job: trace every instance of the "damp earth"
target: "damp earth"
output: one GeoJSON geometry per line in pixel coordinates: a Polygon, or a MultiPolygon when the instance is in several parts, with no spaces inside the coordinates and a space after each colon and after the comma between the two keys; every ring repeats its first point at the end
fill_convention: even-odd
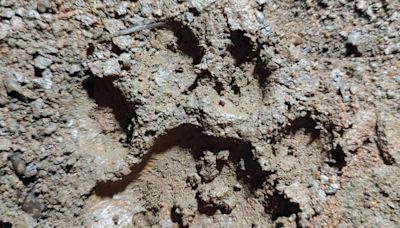
{"type": "Polygon", "coordinates": [[[132,1],[90,0],[0,0],[0,227],[316,227],[400,227],[400,5],[398,0],[313,1],[273,0],[144,0],[132,1]]]}

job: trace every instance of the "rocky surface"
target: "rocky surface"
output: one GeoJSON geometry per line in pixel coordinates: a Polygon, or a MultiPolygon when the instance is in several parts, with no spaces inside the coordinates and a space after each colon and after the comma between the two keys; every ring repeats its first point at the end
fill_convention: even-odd
{"type": "Polygon", "coordinates": [[[328,226],[383,227],[397,227],[400,223],[400,92],[400,4],[397,0],[376,1],[368,0],[346,1],[205,0],[171,1],[148,0],[134,1],[82,0],[65,1],[33,0],[0,0],[0,227],[149,227],[207,227],[217,225],[223,227],[324,227],[328,226]]]}

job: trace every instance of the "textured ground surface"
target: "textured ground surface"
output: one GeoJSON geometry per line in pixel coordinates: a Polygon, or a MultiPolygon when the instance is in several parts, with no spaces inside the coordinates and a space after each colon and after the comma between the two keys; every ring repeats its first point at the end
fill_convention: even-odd
{"type": "Polygon", "coordinates": [[[316,1],[270,0],[142,0],[136,1],[80,0],[65,1],[59,0],[0,0],[0,227],[287,227],[399,227],[400,219],[400,4],[397,0],[316,1]]]}

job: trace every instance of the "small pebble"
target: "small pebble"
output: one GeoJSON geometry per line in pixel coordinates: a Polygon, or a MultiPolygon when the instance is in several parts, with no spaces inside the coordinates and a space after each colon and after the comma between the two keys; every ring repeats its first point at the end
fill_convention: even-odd
{"type": "Polygon", "coordinates": [[[40,78],[33,79],[33,82],[36,87],[39,88],[48,90],[51,89],[53,84],[52,79],[52,74],[50,70],[47,69],[42,72],[42,77],[40,78]]]}
{"type": "Polygon", "coordinates": [[[63,116],[62,120],[65,125],[65,127],[68,127],[69,128],[73,126],[75,122],[75,121],[72,116],[66,115],[64,116],[63,116]]]}
{"type": "Polygon", "coordinates": [[[114,19],[104,19],[103,22],[104,25],[106,30],[111,33],[117,32],[117,31],[125,28],[125,27],[124,23],[120,20],[114,19]]]}
{"type": "Polygon", "coordinates": [[[58,124],[54,123],[50,123],[45,129],[44,131],[45,135],[50,135],[54,133],[58,128],[58,124]]]}
{"type": "Polygon", "coordinates": [[[229,150],[225,150],[218,152],[216,159],[222,161],[227,161],[229,157],[230,153],[229,150]]]}
{"type": "Polygon", "coordinates": [[[21,17],[15,16],[13,16],[10,21],[11,27],[12,25],[13,30],[18,31],[24,29],[25,25],[21,17]]]}
{"type": "Polygon", "coordinates": [[[122,53],[119,57],[119,61],[121,62],[124,69],[130,69],[131,67],[131,55],[127,53],[122,53]]]}
{"type": "Polygon", "coordinates": [[[51,9],[51,2],[48,0],[39,0],[37,3],[37,9],[40,13],[44,13],[51,9]]]}
{"type": "Polygon", "coordinates": [[[291,35],[290,40],[291,43],[296,46],[300,45],[304,43],[304,41],[300,36],[296,35],[291,35]]]}
{"type": "Polygon", "coordinates": [[[325,193],[329,195],[335,194],[340,187],[339,184],[333,183],[332,183],[328,185],[328,189],[325,190],[325,193]]]}
{"type": "Polygon", "coordinates": [[[8,100],[7,95],[4,88],[0,88],[0,91],[2,90],[4,91],[0,92],[0,102],[0,107],[4,106],[9,103],[9,98],[8,100]]]}
{"type": "Polygon", "coordinates": [[[11,28],[10,27],[8,24],[0,23],[0,40],[1,40],[7,37],[9,33],[11,28]]]}
{"type": "Polygon", "coordinates": [[[83,25],[89,27],[96,23],[97,21],[97,17],[91,14],[81,14],[79,15],[75,16],[76,20],[80,21],[83,25]]]}
{"type": "Polygon", "coordinates": [[[44,89],[49,90],[47,89],[51,89],[52,85],[52,83],[51,78],[45,77],[47,78],[42,78],[34,79],[33,81],[36,88],[44,89]]]}
{"type": "Polygon", "coordinates": [[[20,154],[19,153],[12,155],[10,158],[11,161],[15,172],[19,177],[23,177],[25,174],[26,168],[26,164],[24,160],[22,159],[20,154]]]}
{"type": "Polygon", "coordinates": [[[46,206],[39,201],[39,199],[32,194],[29,194],[24,201],[22,205],[22,210],[30,214],[35,218],[39,218],[42,216],[42,212],[46,209],[46,206]]]}
{"type": "Polygon", "coordinates": [[[16,111],[20,109],[20,106],[18,104],[12,103],[9,105],[9,109],[12,111],[16,111]]]}
{"type": "Polygon", "coordinates": [[[9,19],[13,17],[15,13],[12,9],[8,8],[3,8],[0,12],[0,17],[6,18],[9,19]]]}
{"type": "Polygon", "coordinates": [[[318,193],[320,201],[326,201],[326,195],[325,191],[324,191],[321,189],[319,189],[318,193]]]}
{"type": "Polygon", "coordinates": [[[192,174],[189,174],[187,177],[187,183],[194,189],[198,187],[201,182],[201,177],[196,173],[192,174]]]}
{"type": "Polygon", "coordinates": [[[34,62],[35,67],[41,70],[43,70],[50,66],[53,62],[51,59],[38,55],[35,59],[34,62]]]}
{"type": "Polygon", "coordinates": [[[21,17],[25,17],[26,13],[26,9],[24,8],[18,8],[17,10],[16,8],[15,14],[21,17]]]}
{"type": "Polygon", "coordinates": [[[72,75],[79,73],[81,70],[81,68],[79,64],[73,64],[69,69],[69,74],[72,75]]]}
{"type": "Polygon", "coordinates": [[[92,62],[88,64],[90,70],[92,74],[98,77],[103,77],[102,72],[102,64],[104,64],[100,61],[94,61],[96,62],[92,62]]]}
{"type": "Polygon", "coordinates": [[[116,11],[119,16],[122,16],[126,14],[127,13],[127,9],[129,5],[129,3],[125,1],[121,2],[117,7],[117,11],[116,11]]]}
{"type": "Polygon", "coordinates": [[[348,39],[348,43],[353,44],[351,45],[357,46],[359,43],[361,37],[361,33],[357,31],[353,31],[349,34],[348,39]]]}
{"type": "Polygon", "coordinates": [[[398,53],[400,52],[400,45],[391,44],[389,45],[388,45],[384,52],[385,52],[386,56],[387,55],[398,53]]]}
{"type": "Polygon", "coordinates": [[[42,99],[38,99],[34,101],[30,104],[34,118],[40,118],[42,113],[42,111],[44,104],[42,99]]]}
{"type": "Polygon", "coordinates": [[[321,175],[320,179],[322,184],[327,184],[329,181],[329,177],[325,175],[321,175]]]}
{"type": "Polygon", "coordinates": [[[108,76],[116,76],[120,75],[121,71],[121,69],[120,65],[118,61],[118,59],[113,58],[108,60],[103,64],[103,75],[107,77],[108,76]]]}
{"type": "MultiPolygon", "coordinates": [[[[141,7],[140,11],[145,17],[150,18],[152,15],[152,11],[153,11],[151,3],[151,1],[147,0],[145,0],[140,2],[141,7]]],[[[199,12],[202,10],[198,10],[199,12]]]]}
{"type": "Polygon", "coordinates": [[[386,92],[386,97],[389,99],[394,99],[396,96],[396,92],[392,90],[390,90],[386,92]]]}
{"type": "Polygon", "coordinates": [[[4,164],[8,161],[9,155],[9,153],[7,152],[0,152],[0,164],[4,164]]]}
{"type": "Polygon", "coordinates": [[[39,15],[38,11],[32,9],[28,11],[26,15],[27,18],[32,19],[39,19],[40,17],[40,13],[39,15]]]}
{"type": "Polygon", "coordinates": [[[6,151],[10,150],[11,146],[11,140],[4,138],[0,138],[0,151],[6,151]]]}
{"type": "Polygon", "coordinates": [[[37,175],[37,173],[38,173],[36,164],[32,163],[30,164],[26,167],[26,169],[24,175],[24,177],[29,178],[37,175]]]}
{"type": "Polygon", "coordinates": [[[244,187],[240,184],[238,183],[233,186],[234,191],[239,191],[244,187]]]}
{"type": "Polygon", "coordinates": [[[364,0],[358,0],[356,3],[356,9],[361,10],[359,11],[363,11],[367,10],[368,6],[367,2],[364,0]]]}
{"type": "Polygon", "coordinates": [[[112,40],[115,45],[122,50],[127,51],[129,51],[134,43],[135,42],[133,38],[129,36],[120,36],[118,37],[114,37],[112,40]]]}

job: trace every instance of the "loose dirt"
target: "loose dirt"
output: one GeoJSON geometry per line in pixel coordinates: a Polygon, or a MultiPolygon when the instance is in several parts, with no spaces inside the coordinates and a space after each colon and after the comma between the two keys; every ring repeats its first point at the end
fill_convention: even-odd
{"type": "Polygon", "coordinates": [[[233,0],[162,0],[119,1],[103,0],[28,0],[0,0],[0,227],[400,227],[400,217],[400,3],[396,0],[317,1],[233,0]]]}

